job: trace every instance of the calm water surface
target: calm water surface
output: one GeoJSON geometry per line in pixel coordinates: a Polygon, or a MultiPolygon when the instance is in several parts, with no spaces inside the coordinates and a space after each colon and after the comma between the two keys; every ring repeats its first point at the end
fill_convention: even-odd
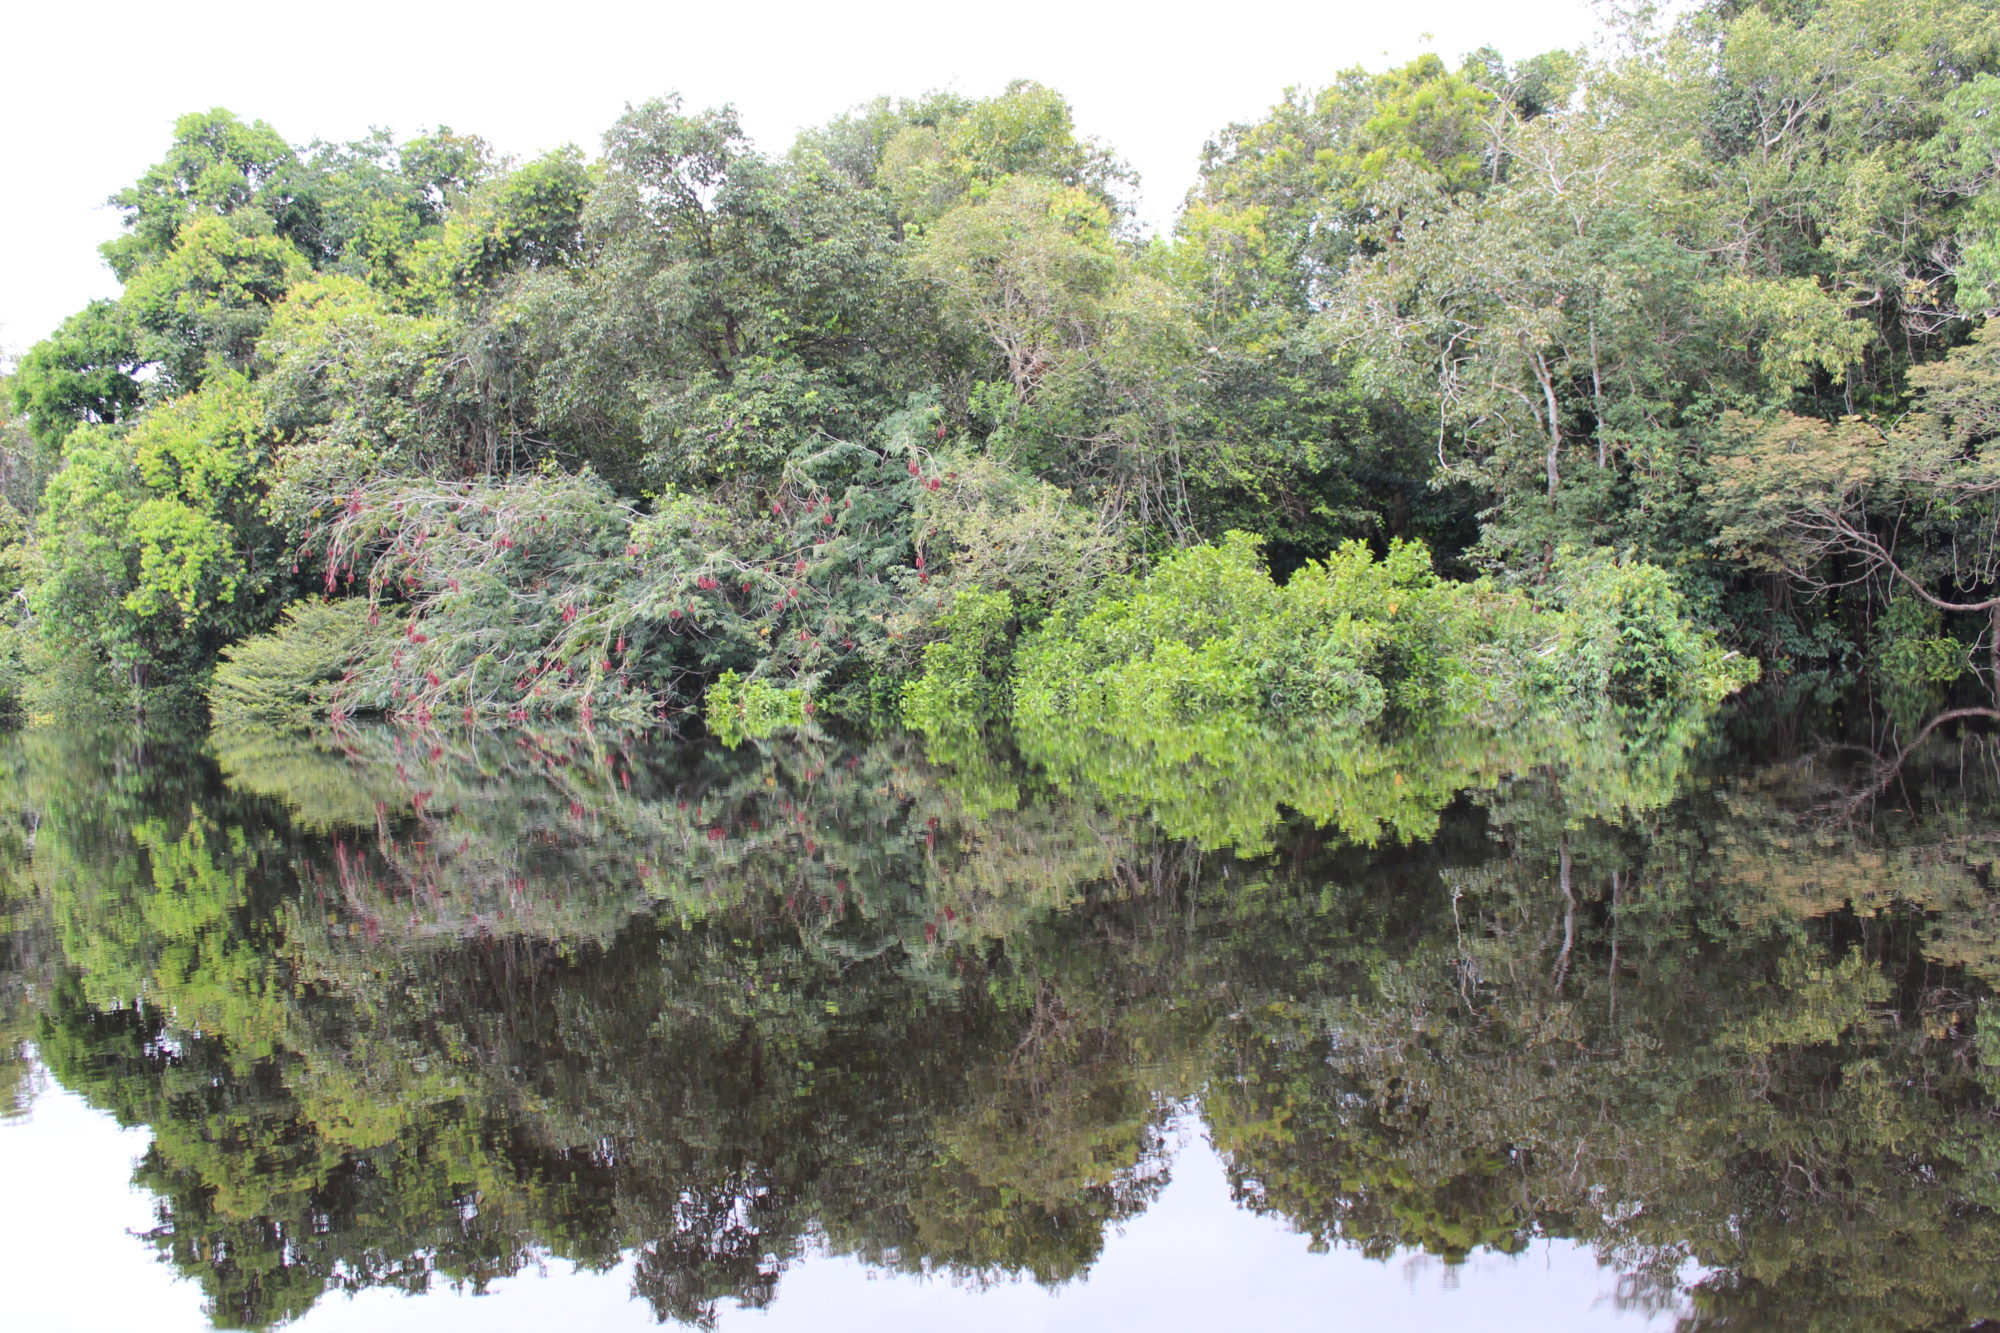
{"type": "Polygon", "coordinates": [[[1019,758],[1003,743],[793,737],[725,751],[553,734],[473,738],[363,730],[328,739],[34,731],[0,746],[0,1172],[8,1329],[714,1327],[728,1329],[1967,1329],[2000,1315],[2000,1027],[1982,1019],[2000,968],[2000,751],[1987,720],[1760,698],[1706,724],[1628,723],[1517,747],[1495,736],[1192,756],[1156,742],[1019,758]]]}

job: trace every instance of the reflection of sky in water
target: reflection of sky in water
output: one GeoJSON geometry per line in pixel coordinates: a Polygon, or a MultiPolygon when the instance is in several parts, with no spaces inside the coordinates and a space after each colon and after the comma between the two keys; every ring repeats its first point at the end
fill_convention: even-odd
{"type": "MultiPolygon", "coordinates": [[[[1616,1308],[1617,1275],[1575,1242],[1539,1242],[1517,1257],[1482,1251],[1456,1267],[1418,1253],[1373,1262],[1348,1249],[1313,1256],[1300,1234],[1232,1204],[1220,1161],[1198,1129],[1184,1122],[1170,1186],[1137,1218],[1111,1237],[1086,1279],[1052,1292],[1023,1281],[973,1290],[944,1281],[883,1274],[852,1260],[818,1255],[788,1268],[767,1311],[720,1310],[721,1330],[964,1330],[1261,1329],[1529,1331],[1670,1328],[1674,1312],[1653,1315],[1616,1308]]],[[[176,1278],[133,1234],[152,1226],[151,1200],[129,1183],[132,1164],[149,1142],[144,1130],[124,1130],[68,1092],[46,1085],[24,1120],[0,1124],[0,1180],[16,1206],[0,1212],[0,1268],[7,1276],[7,1326],[22,1333],[175,1333],[208,1329],[197,1284],[176,1278]]],[[[556,1260],[542,1274],[503,1279],[478,1299],[442,1288],[418,1300],[378,1288],[351,1299],[332,1294],[289,1328],[314,1333],[336,1330],[514,1330],[656,1328],[648,1306],[630,1299],[630,1264],[604,1274],[576,1273],[556,1260]]]]}

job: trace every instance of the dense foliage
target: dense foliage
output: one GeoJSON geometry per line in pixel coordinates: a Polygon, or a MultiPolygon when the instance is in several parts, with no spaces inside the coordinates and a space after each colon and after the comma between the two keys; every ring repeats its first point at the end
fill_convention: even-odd
{"type": "Polygon", "coordinates": [[[0,439],[0,699],[31,713],[209,704],[211,742],[34,730],[7,739],[0,863],[0,1080],[25,1081],[24,1039],[63,1081],[156,1136],[138,1172],[161,1209],[150,1243],[205,1287],[218,1321],[263,1328],[303,1313],[329,1287],[480,1285],[553,1254],[595,1267],[635,1254],[635,1284],[662,1316],[701,1322],[727,1297],[758,1306],[808,1243],[923,1272],[1068,1280],[1159,1190],[1169,1109],[1197,1095],[1238,1197],[1324,1243],[1445,1255],[1570,1235],[1620,1266],[1637,1301],[1694,1294],[1688,1327],[1914,1328],[2000,1317],[1979,1269],[1909,1238],[1994,1239],[1998,1045],[1980,1021],[2000,975],[1992,897],[1994,743],[1940,704],[1974,663],[2000,668],[2000,241],[2000,4],[1993,0],[1714,0],[1576,52],[1341,72],[1216,135],[1170,235],[1139,234],[1130,172],[1041,85],[868,103],[772,153],[671,96],[628,109],[601,145],[517,162],[453,131],[302,146],[220,109],[183,117],[162,160],[117,196],[119,300],[90,303],[10,368],[0,439]],[[1769,763],[1698,782],[1718,701],[1759,676],[1759,659],[1806,691],[1819,668],[1873,672],[1883,713],[1866,744],[1791,745],[1792,708],[1759,707],[1769,763]],[[631,736],[699,714],[722,745],[683,755],[631,736]],[[864,744],[829,717],[912,725],[864,744]]]}
{"type": "Polygon", "coordinates": [[[1529,696],[1654,697],[1680,680],[1704,632],[1780,667],[1896,665],[1929,680],[2000,657],[2000,515],[1988,480],[1993,369],[1981,323],[2000,288],[2000,8],[1992,0],[1715,1],[1658,24],[1629,19],[1588,54],[1491,51],[1292,89],[1264,118],[1221,130],[1169,236],[1142,236],[1132,219],[1135,180],[1054,90],[1017,82],[997,96],[882,99],[801,134],[783,154],[751,144],[730,109],[696,112],[667,97],[628,109],[593,160],[572,148],[525,162],[441,129],[404,141],[291,144],[221,109],[178,123],[164,158],[114,198],[125,232],[104,248],[124,294],[92,303],[12,370],[0,491],[27,526],[8,528],[6,677],[36,710],[122,692],[142,708],[205,683],[222,649],[268,629],[301,597],[366,598],[367,629],[322,691],[322,644],[285,697],[324,710],[658,720],[728,673],[855,715],[935,720],[1056,698],[1051,672],[1087,675],[1134,704],[1255,698],[1277,714],[1421,712],[1485,662],[1550,637],[1563,647],[1529,654],[1529,696]],[[1233,561],[1244,594],[1270,612],[1223,635],[1159,624],[1204,561],[1233,561]],[[969,691],[944,673],[1019,648],[1031,678],[969,691]],[[1522,628],[1522,616],[1627,618],[1600,628],[1522,628]],[[1229,532],[1256,534],[1262,589],[1229,532]]]}

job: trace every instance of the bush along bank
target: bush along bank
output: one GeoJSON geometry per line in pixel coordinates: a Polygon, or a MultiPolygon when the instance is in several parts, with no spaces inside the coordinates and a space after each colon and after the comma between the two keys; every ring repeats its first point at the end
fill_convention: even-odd
{"type": "Polygon", "coordinates": [[[1250,535],[1231,532],[1220,542],[1174,551],[1147,574],[1110,583],[1092,603],[1067,603],[1039,626],[1009,638],[1007,594],[961,591],[903,696],[906,721],[935,737],[1007,717],[1029,732],[1060,727],[1128,735],[1135,725],[1217,731],[1271,725],[1343,728],[1380,723],[1417,731],[1455,723],[1486,725],[1581,709],[1655,710],[1712,704],[1758,677],[1757,662],[1727,650],[1694,620],[1664,570],[1597,552],[1563,554],[1546,583],[1529,591],[1439,578],[1423,546],[1396,542],[1381,559],[1356,542],[1300,569],[1282,586],[1271,578],[1250,535]]]}
{"type": "Polygon", "coordinates": [[[1565,552],[1533,589],[1440,578],[1423,545],[1393,542],[1380,557],[1356,541],[1276,582],[1250,534],[1171,551],[1138,572],[1114,527],[1052,487],[984,460],[926,454],[905,439],[893,447],[831,446],[749,510],[706,497],[666,496],[642,512],[590,474],[538,476],[501,485],[384,485],[356,489],[301,546],[300,557],[319,561],[326,600],[296,606],[276,628],[228,651],[210,693],[217,715],[499,722],[568,718],[631,730],[686,720],[703,703],[718,734],[753,734],[818,716],[907,724],[936,739],[1005,724],[1122,734],[1169,726],[1192,736],[1253,726],[1434,728],[1609,706],[1639,710],[1708,705],[1755,678],[1758,668],[1696,624],[1664,570],[1601,552],[1565,552]]]}

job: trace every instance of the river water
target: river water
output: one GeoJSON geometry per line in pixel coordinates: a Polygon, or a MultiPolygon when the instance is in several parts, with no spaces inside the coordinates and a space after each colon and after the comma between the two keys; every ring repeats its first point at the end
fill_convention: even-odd
{"type": "Polygon", "coordinates": [[[0,1083],[0,1250],[8,1329],[712,1327],[726,1329],[1965,1329],[2000,1316],[2000,1046],[1982,1016],[2000,969],[2000,749],[1985,718],[1794,696],[1755,698],[1699,725],[1630,719],[1522,749],[1494,736],[1200,754],[1095,744],[1023,758],[1004,737],[947,745],[813,733],[721,749],[573,734],[268,736],[39,729],[6,739],[0,809],[0,1083]]]}

